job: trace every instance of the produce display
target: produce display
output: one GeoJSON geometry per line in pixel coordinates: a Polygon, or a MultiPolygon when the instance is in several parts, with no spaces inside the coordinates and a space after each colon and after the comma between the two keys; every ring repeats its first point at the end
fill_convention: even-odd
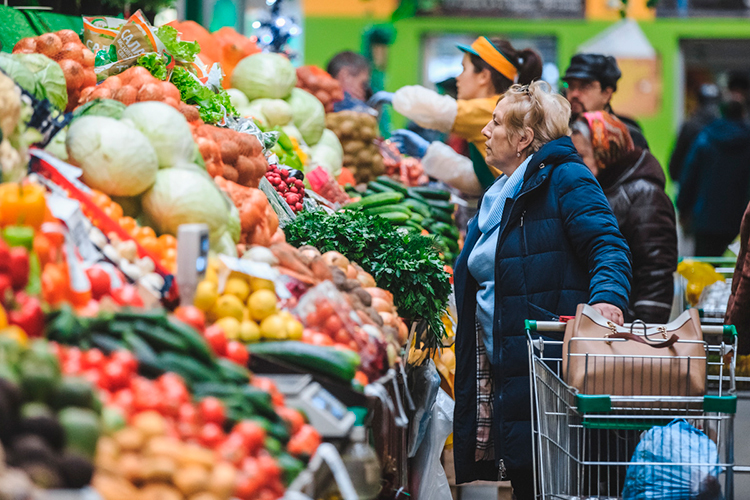
{"type": "Polygon", "coordinates": [[[337,102],[343,100],[344,96],[343,90],[340,83],[324,70],[313,65],[307,65],[296,69],[297,81],[297,87],[298,87],[312,94],[323,104],[326,113],[333,113],[333,105],[337,102]]]}
{"type": "Polygon", "coordinates": [[[295,212],[300,212],[303,208],[302,200],[303,200],[305,191],[304,184],[300,176],[296,175],[294,170],[284,168],[277,165],[269,165],[265,176],[274,187],[277,192],[282,195],[291,209],[295,212]]]}
{"type": "Polygon", "coordinates": [[[351,111],[342,111],[337,113],[331,113],[326,116],[326,126],[333,131],[340,141],[343,148],[343,166],[351,171],[357,182],[367,182],[384,173],[383,158],[374,142],[377,136],[378,127],[376,118],[370,114],[351,111]]]}
{"type": "Polygon", "coordinates": [[[268,163],[263,153],[263,147],[257,138],[251,134],[237,132],[233,130],[209,125],[193,125],[193,136],[206,166],[206,171],[213,177],[220,177],[247,187],[257,188],[260,180],[267,173],[268,163]]]}
{"type": "Polygon", "coordinates": [[[162,81],[152,76],[146,68],[135,66],[117,75],[110,77],[103,81],[101,85],[88,87],[80,95],[80,105],[95,99],[111,99],[121,102],[126,105],[144,101],[160,101],[176,108],[180,101],[180,92],[172,83],[162,81]]]}

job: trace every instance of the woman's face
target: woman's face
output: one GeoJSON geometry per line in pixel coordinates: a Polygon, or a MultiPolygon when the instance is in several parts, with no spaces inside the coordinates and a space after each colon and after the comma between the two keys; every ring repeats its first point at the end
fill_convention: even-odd
{"type": "Polygon", "coordinates": [[[485,69],[477,73],[471,59],[468,54],[464,54],[462,62],[463,70],[461,74],[456,78],[457,88],[457,98],[463,100],[474,99],[484,97],[487,91],[487,85],[490,80],[489,71],[485,69]]]}
{"type": "Polygon", "coordinates": [[[594,156],[593,148],[591,143],[585,136],[580,133],[574,133],[571,138],[573,143],[586,166],[590,169],[594,176],[597,176],[598,170],[594,156]]]}
{"type": "Polygon", "coordinates": [[[493,114],[493,120],[482,130],[482,134],[486,137],[486,163],[502,171],[508,175],[507,170],[512,169],[520,164],[520,159],[517,152],[521,149],[519,143],[521,138],[516,135],[513,139],[509,139],[506,127],[503,123],[503,118],[508,108],[508,101],[503,99],[497,105],[493,114]]]}

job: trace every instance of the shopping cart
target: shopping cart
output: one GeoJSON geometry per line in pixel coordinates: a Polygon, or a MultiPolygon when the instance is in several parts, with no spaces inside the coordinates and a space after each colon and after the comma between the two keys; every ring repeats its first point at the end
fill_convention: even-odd
{"type": "MultiPolygon", "coordinates": [[[[660,396],[619,396],[612,394],[583,394],[562,380],[562,341],[551,338],[561,339],[566,323],[534,321],[528,320],[526,324],[531,369],[532,413],[534,428],[534,460],[537,498],[578,500],[620,498],[627,481],[629,488],[665,475],[691,475],[698,479],[696,487],[706,493],[720,489],[727,500],[734,499],[734,415],[736,411],[735,370],[736,331],[733,326],[703,325],[705,355],[698,360],[707,365],[706,395],[698,397],[674,395],[668,383],[660,396]],[[712,453],[687,453],[678,461],[661,461],[654,456],[648,461],[631,463],[636,447],[649,430],[654,429],[652,436],[676,419],[684,419],[695,428],[701,430],[715,445],[712,453]]],[[[604,356],[584,355],[593,373],[593,363],[675,363],[672,367],[695,366],[696,358],[679,360],[658,356],[604,356]]],[[[697,497],[689,495],[670,496],[670,490],[646,498],[684,500],[697,497]]],[[[671,442],[671,447],[677,449],[689,443],[671,442]]],[[[674,380],[674,373],[669,373],[668,380],[674,380]]],[[[704,498],[722,498],[708,495],[704,498]]],[[[701,434],[705,444],[709,441],[701,434]]]]}

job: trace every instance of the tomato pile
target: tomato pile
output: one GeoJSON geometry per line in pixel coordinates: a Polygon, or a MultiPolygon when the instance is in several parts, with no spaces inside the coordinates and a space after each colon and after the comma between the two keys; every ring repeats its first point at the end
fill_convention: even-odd
{"type": "Polygon", "coordinates": [[[290,207],[295,213],[300,212],[303,208],[303,202],[305,190],[303,180],[292,175],[290,170],[282,168],[276,165],[269,165],[265,176],[273,186],[276,191],[282,196],[290,207]]]}

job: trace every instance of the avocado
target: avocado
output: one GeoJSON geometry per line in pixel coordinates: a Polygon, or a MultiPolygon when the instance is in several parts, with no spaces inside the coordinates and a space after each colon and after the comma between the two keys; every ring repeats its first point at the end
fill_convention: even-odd
{"type": "Polygon", "coordinates": [[[33,403],[26,403],[21,409],[21,418],[19,423],[20,433],[38,435],[51,447],[57,451],[61,451],[65,444],[65,434],[64,430],[51,410],[44,404],[31,402],[33,403]]]}
{"type": "Polygon", "coordinates": [[[56,365],[42,359],[31,356],[22,360],[19,366],[21,378],[21,386],[24,396],[27,401],[33,401],[44,402],[48,401],[54,392],[59,380],[59,370],[56,369],[56,365]]]}
{"type": "Polygon", "coordinates": [[[94,392],[90,383],[82,377],[63,377],[60,383],[55,389],[52,399],[52,406],[57,409],[61,409],[70,406],[85,408],[93,408],[94,398],[94,392]]]}
{"type": "Polygon", "coordinates": [[[14,439],[9,451],[8,461],[11,466],[21,467],[23,464],[32,462],[37,463],[44,463],[56,465],[55,453],[41,436],[26,434],[18,436],[14,439]]]}
{"type": "Polygon", "coordinates": [[[107,435],[111,435],[126,426],[125,418],[121,410],[116,407],[105,407],[102,411],[101,417],[103,434],[107,435]]]}
{"type": "Polygon", "coordinates": [[[64,487],[74,489],[80,489],[90,484],[94,472],[94,468],[92,462],[78,454],[74,453],[65,453],[59,461],[59,469],[61,474],[64,479],[64,487]]]}
{"type": "Polygon", "coordinates": [[[67,450],[77,452],[88,458],[93,459],[96,449],[97,442],[100,434],[100,423],[97,415],[93,410],[74,407],[68,407],[58,413],[58,419],[60,423],[65,431],[67,450]]]}
{"type": "Polygon", "coordinates": [[[18,413],[14,403],[11,402],[12,398],[9,394],[4,391],[0,391],[0,441],[5,445],[9,444],[12,438],[18,430],[18,413]]]}

